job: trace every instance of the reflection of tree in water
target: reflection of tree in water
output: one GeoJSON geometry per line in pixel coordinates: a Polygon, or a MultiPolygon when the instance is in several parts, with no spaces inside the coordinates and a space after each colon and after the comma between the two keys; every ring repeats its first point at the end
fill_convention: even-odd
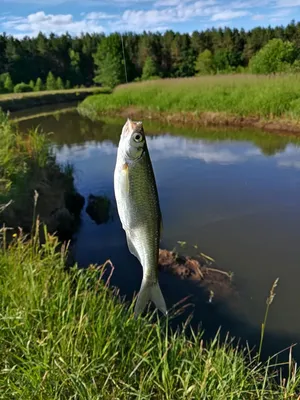
{"type": "Polygon", "coordinates": [[[108,140],[117,145],[119,141],[120,133],[123,126],[118,123],[112,123],[108,124],[103,121],[96,121],[94,122],[87,118],[84,118],[75,112],[71,112],[69,113],[60,113],[52,114],[51,116],[34,118],[30,120],[26,120],[19,123],[20,129],[24,132],[33,127],[40,126],[45,133],[52,132],[51,139],[59,148],[64,145],[65,146],[70,147],[75,144],[81,144],[90,141],[94,141],[101,142],[105,140],[108,140]]]}
{"type": "MultiPolygon", "coordinates": [[[[62,113],[58,112],[44,117],[40,116],[35,118],[23,121],[19,123],[20,129],[24,132],[33,127],[40,126],[45,133],[52,132],[51,139],[59,148],[63,145],[69,147],[75,144],[82,144],[88,141],[102,142],[106,140],[111,142],[117,146],[119,141],[120,135],[125,118],[118,118],[104,117],[99,120],[93,121],[86,117],[80,115],[75,111],[62,113]]],[[[186,126],[175,126],[156,121],[148,120],[144,122],[146,134],[160,134],[167,131],[170,135],[178,135],[192,139],[204,140],[208,143],[215,141],[234,140],[251,142],[262,151],[263,155],[270,156],[283,151],[289,143],[300,145],[300,138],[293,136],[282,135],[256,130],[244,128],[205,128],[198,126],[193,128],[186,126]]]]}
{"type": "Polygon", "coordinates": [[[288,143],[288,141],[276,138],[273,138],[267,141],[263,141],[255,140],[254,142],[261,150],[264,155],[268,156],[272,156],[285,150],[288,143]]]}

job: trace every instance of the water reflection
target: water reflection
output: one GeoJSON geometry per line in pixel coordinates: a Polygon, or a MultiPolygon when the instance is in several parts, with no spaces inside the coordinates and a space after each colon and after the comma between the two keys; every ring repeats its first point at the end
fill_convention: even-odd
{"type": "MultiPolygon", "coordinates": [[[[216,330],[220,324],[238,336],[257,337],[264,312],[266,296],[274,280],[280,278],[276,297],[271,309],[267,330],[270,340],[268,344],[269,351],[276,351],[300,338],[300,322],[298,308],[300,297],[298,286],[300,254],[299,238],[300,224],[300,180],[298,170],[300,166],[300,150],[297,139],[290,137],[244,130],[198,130],[164,127],[154,123],[146,122],[149,148],[156,176],[164,222],[164,232],[162,246],[171,249],[176,246],[178,240],[185,240],[190,246],[189,251],[194,251],[192,244],[197,244],[200,250],[214,257],[223,268],[234,272],[235,282],[240,293],[239,304],[226,303],[207,305],[207,295],[186,284],[162,274],[162,289],[170,306],[188,293],[194,293],[195,311],[195,324],[201,321],[208,333],[216,330]]],[[[52,139],[59,162],[70,162],[75,166],[77,189],[87,198],[90,193],[109,196],[114,206],[113,173],[118,142],[123,120],[93,122],[74,113],[42,117],[20,123],[22,130],[39,125],[47,132],[53,132],[52,139]]],[[[75,256],[80,265],[103,262],[107,258],[111,258],[116,267],[113,280],[129,298],[139,289],[142,271],[138,262],[128,251],[123,231],[115,210],[113,222],[97,226],[84,211],[82,218],[82,226],[76,238],[75,256]]]]}

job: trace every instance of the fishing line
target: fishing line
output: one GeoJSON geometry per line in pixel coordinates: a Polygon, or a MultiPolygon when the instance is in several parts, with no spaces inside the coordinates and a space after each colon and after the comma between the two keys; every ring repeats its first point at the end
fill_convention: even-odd
{"type": "Polygon", "coordinates": [[[120,32],[122,47],[123,57],[124,65],[125,75],[126,83],[128,83],[127,73],[126,60],[124,46],[123,40],[123,36],[120,32]]]}

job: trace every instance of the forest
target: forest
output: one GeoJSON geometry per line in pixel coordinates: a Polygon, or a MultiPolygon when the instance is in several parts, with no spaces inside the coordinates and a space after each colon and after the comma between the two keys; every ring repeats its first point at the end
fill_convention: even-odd
{"type": "Polygon", "coordinates": [[[186,77],[203,74],[232,73],[250,72],[265,73],[300,70],[300,22],[291,21],[287,26],[267,27],[257,27],[251,30],[224,28],[195,31],[191,34],[174,32],[170,30],[163,33],[145,32],[141,34],[129,32],[122,35],[115,33],[109,35],[84,33],[79,37],[72,37],[68,33],[58,36],[52,33],[48,36],[41,33],[35,38],[26,37],[21,40],[5,34],[0,35],[0,92],[43,90],[44,89],[52,90],[73,87],[88,87],[96,84],[112,86],[124,82],[151,78],[186,77]],[[269,65],[254,58],[261,51],[265,51],[269,65]],[[268,50],[263,49],[270,42],[274,43],[268,50]]]}

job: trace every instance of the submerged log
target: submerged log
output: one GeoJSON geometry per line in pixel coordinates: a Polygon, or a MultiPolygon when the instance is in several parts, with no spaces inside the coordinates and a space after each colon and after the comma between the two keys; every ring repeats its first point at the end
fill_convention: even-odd
{"type": "Polygon", "coordinates": [[[232,281],[232,273],[214,267],[215,262],[211,258],[200,255],[194,258],[188,256],[178,255],[177,253],[163,249],[159,249],[159,270],[173,274],[181,279],[190,280],[196,284],[206,289],[208,293],[208,298],[210,302],[213,299],[220,299],[237,293],[236,292],[234,285],[232,281]]]}

